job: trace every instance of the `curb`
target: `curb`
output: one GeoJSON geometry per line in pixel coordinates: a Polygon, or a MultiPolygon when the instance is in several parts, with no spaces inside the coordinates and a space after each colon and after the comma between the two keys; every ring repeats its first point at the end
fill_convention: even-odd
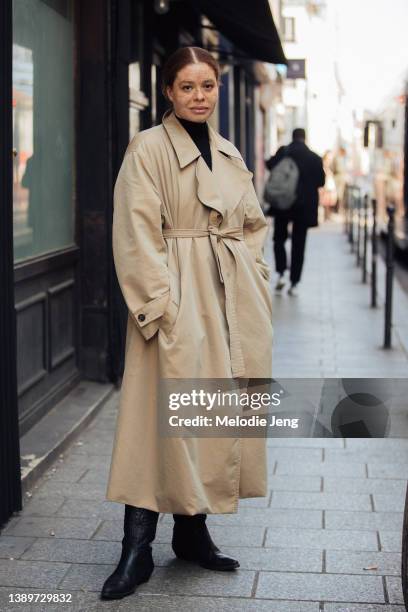
{"type": "Polygon", "coordinates": [[[58,403],[32,428],[20,439],[21,473],[22,494],[25,502],[25,496],[61,453],[65,451],[95,417],[113,394],[115,389],[114,384],[100,384],[89,381],[81,381],[62,401],[58,403]]]}

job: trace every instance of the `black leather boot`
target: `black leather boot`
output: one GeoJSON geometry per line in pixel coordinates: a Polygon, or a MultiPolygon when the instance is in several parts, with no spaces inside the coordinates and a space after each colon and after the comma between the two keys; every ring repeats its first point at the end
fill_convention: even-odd
{"type": "Polygon", "coordinates": [[[212,541],[206,525],[206,514],[199,514],[192,516],[172,514],[175,522],[173,531],[172,546],[174,552],[177,557],[185,560],[198,562],[201,566],[207,569],[222,571],[228,571],[233,570],[239,567],[238,561],[223,554],[212,541]]]}
{"type": "Polygon", "coordinates": [[[124,518],[124,537],[122,541],[122,553],[117,567],[104,583],[100,599],[120,599],[133,593],[138,585],[147,581],[153,572],[154,567],[151,544],[155,537],[159,513],[149,510],[132,506],[126,504],[124,518]]]}

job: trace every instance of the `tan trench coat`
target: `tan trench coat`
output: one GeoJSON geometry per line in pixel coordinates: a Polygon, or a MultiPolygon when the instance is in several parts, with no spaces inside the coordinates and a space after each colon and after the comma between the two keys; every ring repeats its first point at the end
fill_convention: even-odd
{"type": "Polygon", "coordinates": [[[211,172],[191,138],[171,111],[166,111],[161,125],[138,133],[128,145],[114,189],[113,252],[117,275],[129,312],[127,327],[124,373],[106,499],[163,512],[187,514],[237,512],[238,498],[265,496],[266,492],[266,451],[264,438],[167,438],[159,435],[157,429],[157,386],[160,378],[266,378],[271,376],[272,347],[271,298],[268,280],[269,268],[263,258],[263,246],[268,229],[252,183],[252,177],[236,148],[210,127],[210,140],[213,168],[211,172]]]}

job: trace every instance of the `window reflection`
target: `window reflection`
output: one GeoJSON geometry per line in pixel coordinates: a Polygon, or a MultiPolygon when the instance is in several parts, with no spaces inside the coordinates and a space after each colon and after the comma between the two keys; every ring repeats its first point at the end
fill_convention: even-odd
{"type": "Polygon", "coordinates": [[[129,64],[128,71],[129,93],[129,139],[131,140],[140,129],[140,112],[144,110],[147,107],[149,102],[144,93],[140,89],[140,62],[133,62],[129,64]]]}
{"type": "Polygon", "coordinates": [[[16,261],[65,247],[73,243],[74,236],[73,181],[74,110],[73,103],[73,43],[72,0],[13,0],[13,139],[14,157],[13,180],[14,236],[14,255],[16,261]]]}

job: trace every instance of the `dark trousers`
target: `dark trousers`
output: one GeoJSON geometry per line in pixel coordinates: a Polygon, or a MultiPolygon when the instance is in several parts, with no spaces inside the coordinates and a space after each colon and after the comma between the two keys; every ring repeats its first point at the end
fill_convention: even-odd
{"type": "MultiPolygon", "coordinates": [[[[292,225],[292,230],[291,243],[292,241],[291,254],[290,281],[293,285],[300,281],[304,259],[304,255],[307,231],[307,225],[297,223],[295,220],[292,225]]],[[[274,250],[276,269],[279,274],[283,274],[287,267],[287,256],[285,247],[285,243],[288,237],[288,225],[290,221],[288,219],[276,216],[274,223],[274,234],[273,238],[274,244],[274,250]]]]}

